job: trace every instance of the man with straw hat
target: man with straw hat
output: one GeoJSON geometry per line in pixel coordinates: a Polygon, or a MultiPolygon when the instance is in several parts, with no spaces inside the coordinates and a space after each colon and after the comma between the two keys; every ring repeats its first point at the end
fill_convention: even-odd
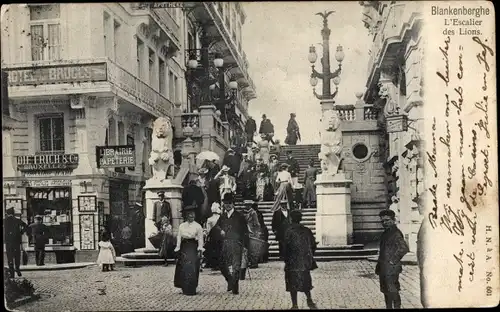
{"type": "Polygon", "coordinates": [[[217,175],[215,176],[214,180],[219,180],[219,187],[220,197],[223,198],[226,193],[234,193],[236,190],[236,180],[233,176],[229,175],[230,168],[228,166],[224,165],[217,175]]]}

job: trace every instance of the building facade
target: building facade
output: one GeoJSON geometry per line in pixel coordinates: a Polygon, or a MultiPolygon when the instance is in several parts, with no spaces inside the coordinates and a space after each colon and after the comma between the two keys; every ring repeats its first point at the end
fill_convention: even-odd
{"type": "Polygon", "coordinates": [[[417,234],[423,217],[421,207],[422,199],[424,195],[423,176],[423,149],[422,132],[424,128],[423,117],[423,63],[424,39],[422,35],[422,16],[420,12],[422,4],[417,2],[375,1],[359,1],[363,7],[363,21],[373,39],[368,66],[367,90],[364,95],[364,102],[372,105],[377,112],[378,126],[383,132],[385,147],[380,151],[385,171],[385,183],[388,190],[387,197],[387,206],[396,212],[399,227],[402,231],[412,252],[416,251],[417,234]]]}
{"type": "Polygon", "coordinates": [[[189,128],[187,134],[193,138],[196,151],[207,150],[213,150],[221,156],[229,146],[240,145],[244,126],[248,117],[248,106],[250,101],[256,97],[256,92],[254,84],[247,71],[249,65],[244,51],[242,31],[246,16],[240,2],[186,2],[184,11],[186,16],[186,50],[184,54],[185,61],[196,60],[199,65],[196,69],[190,68],[186,69],[187,93],[187,99],[186,106],[181,107],[178,111],[176,123],[177,130],[176,134],[179,144],[186,138],[185,127],[189,128]],[[214,65],[214,58],[223,58],[223,66],[217,69],[214,65]],[[210,89],[212,94],[208,96],[205,84],[207,80],[212,80],[210,89]],[[231,82],[237,83],[237,89],[233,90],[228,88],[231,82]]]}
{"type": "MultiPolygon", "coordinates": [[[[126,223],[137,233],[144,233],[144,222],[132,208],[135,202],[143,202],[142,185],[152,174],[148,163],[154,120],[160,116],[170,119],[173,127],[176,156],[189,154],[180,152],[184,147],[181,142],[192,135],[183,128],[195,127],[191,154],[219,145],[221,154],[229,145],[230,133],[236,131],[235,125],[221,119],[221,114],[210,105],[196,107],[186,79],[186,49],[200,44],[200,36],[209,30],[216,39],[217,51],[224,53],[227,64],[236,62],[239,66],[226,71],[227,78],[239,79],[233,107],[243,124],[247,115],[248,101],[255,96],[253,85],[246,72],[247,62],[241,47],[241,26],[245,20],[240,4],[220,4],[230,8],[211,19],[227,28],[200,28],[200,21],[206,24],[205,13],[217,13],[216,5],[191,3],[182,8],[156,8],[139,3],[69,4],[35,4],[2,6],[2,23],[2,85],[8,84],[8,98],[3,106],[2,123],[3,145],[4,207],[15,207],[16,212],[25,222],[32,223],[36,215],[42,215],[50,230],[48,250],[63,250],[96,251],[100,232],[106,227],[117,237],[126,223]]],[[[144,237],[139,237],[137,247],[143,247],[144,237]]],[[[27,250],[33,249],[31,242],[24,241],[27,250]]]]}

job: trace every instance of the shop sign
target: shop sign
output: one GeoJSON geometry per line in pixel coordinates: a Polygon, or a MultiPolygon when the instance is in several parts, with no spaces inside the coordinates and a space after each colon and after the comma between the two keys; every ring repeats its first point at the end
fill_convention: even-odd
{"type": "Polygon", "coordinates": [[[392,116],[387,116],[386,119],[386,129],[387,133],[391,133],[404,132],[408,130],[408,119],[406,115],[396,115],[392,116]]]}
{"type": "Polygon", "coordinates": [[[136,161],[135,145],[121,145],[117,146],[96,146],[97,168],[106,168],[129,167],[135,167],[136,161]]]}
{"type": "Polygon", "coordinates": [[[107,81],[107,76],[106,63],[98,63],[96,64],[61,65],[55,66],[35,66],[31,67],[6,69],[8,73],[8,81],[10,86],[38,85],[47,84],[73,83],[78,82],[84,82],[107,81]]]}
{"type": "Polygon", "coordinates": [[[67,179],[48,179],[46,180],[27,180],[23,181],[23,185],[27,187],[37,188],[42,187],[71,187],[72,181],[73,180],[67,179]]]}
{"type": "Polygon", "coordinates": [[[56,170],[52,171],[38,171],[26,172],[22,175],[27,178],[44,177],[69,176],[73,173],[72,172],[71,170],[56,170]]]}
{"type": "Polygon", "coordinates": [[[21,171],[33,171],[56,170],[73,169],[77,167],[79,162],[79,154],[42,154],[40,155],[17,156],[17,169],[21,171]]]}

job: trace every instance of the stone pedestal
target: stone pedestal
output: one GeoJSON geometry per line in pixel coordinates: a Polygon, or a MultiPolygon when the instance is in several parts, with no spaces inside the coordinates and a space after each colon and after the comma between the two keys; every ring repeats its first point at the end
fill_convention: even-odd
{"type": "Polygon", "coordinates": [[[149,249],[154,248],[148,238],[154,233],[158,231],[152,219],[154,214],[154,203],[160,200],[157,192],[162,191],[165,193],[165,198],[170,204],[172,212],[173,224],[173,231],[176,236],[179,225],[182,221],[181,208],[181,202],[183,186],[179,184],[174,184],[173,180],[164,180],[162,183],[156,182],[150,179],[146,181],[144,188],[146,192],[146,208],[145,231],[146,248],[149,249]]]}
{"type": "Polygon", "coordinates": [[[353,229],[351,209],[351,191],[350,186],[353,181],[346,179],[344,172],[333,176],[329,176],[319,175],[316,184],[317,203],[316,222],[316,240],[319,241],[319,247],[324,247],[344,245],[350,245],[353,241],[353,229]]]}

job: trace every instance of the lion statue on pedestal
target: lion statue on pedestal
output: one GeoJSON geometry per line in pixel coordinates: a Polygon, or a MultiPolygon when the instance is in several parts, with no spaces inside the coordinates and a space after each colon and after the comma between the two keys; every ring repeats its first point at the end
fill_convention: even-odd
{"type": "Polygon", "coordinates": [[[321,161],[321,165],[324,176],[333,176],[337,174],[340,169],[342,159],[341,155],[342,149],[342,133],[340,127],[341,121],[336,110],[328,110],[323,113],[322,124],[322,131],[320,132],[321,146],[318,156],[321,161]]]}
{"type": "Polygon", "coordinates": [[[153,126],[152,141],[151,145],[152,149],[150,154],[149,163],[152,167],[153,175],[152,179],[162,181],[169,177],[173,177],[174,173],[173,174],[174,163],[172,145],[172,139],[173,135],[171,121],[165,117],[159,117],[154,121],[153,126]]]}

